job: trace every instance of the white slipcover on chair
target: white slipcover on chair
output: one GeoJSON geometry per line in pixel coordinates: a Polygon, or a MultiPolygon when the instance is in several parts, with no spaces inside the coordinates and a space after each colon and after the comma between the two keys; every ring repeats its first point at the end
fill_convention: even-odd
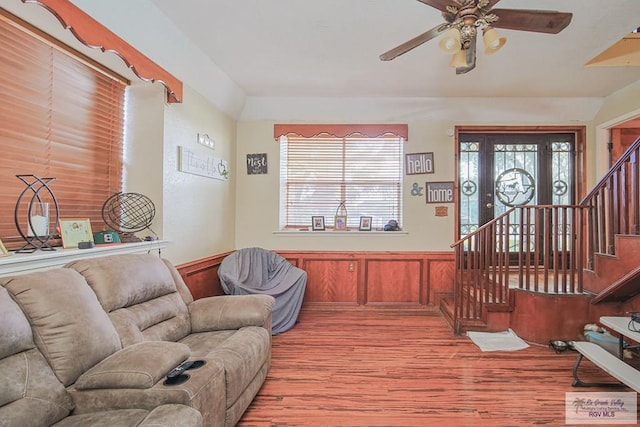
{"type": "Polygon", "coordinates": [[[254,247],[241,249],[226,257],[222,262],[218,270],[221,285],[225,293],[229,295],[264,294],[273,296],[276,301],[272,314],[273,318],[272,333],[275,335],[288,330],[295,326],[302,303],[306,287],[307,275],[305,271],[294,266],[277,253],[266,249],[254,247]]]}

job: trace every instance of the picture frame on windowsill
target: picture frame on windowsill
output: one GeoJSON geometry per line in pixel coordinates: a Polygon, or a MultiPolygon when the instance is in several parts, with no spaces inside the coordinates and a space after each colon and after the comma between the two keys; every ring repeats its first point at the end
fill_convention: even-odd
{"type": "Polygon", "coordinates": [[[337,231],[346,231],[347,229],[347,216],[345,215],[336,215],[335,217],[334,226],[334,230],[337,231]]]}
{"type": "Polygon", "coordinates": [[[74,219],[59,219],[60,233],[64,249],[73,248],[78,248],[78,244],[81,242],[94,242],[90,219],[86,218],[78,218],[74,219]]]}
{"type": "Polygon", "coordinates": [[[371,231],[372,229],[372,217],[370,216],[361,216],[360,218],[359,231],[371,231]]]}
{"type": "Polygon", "coordinates": [[[325,225],[324,216],[312,216],[312,231],[324,231],[325,229],[325,225]]]}

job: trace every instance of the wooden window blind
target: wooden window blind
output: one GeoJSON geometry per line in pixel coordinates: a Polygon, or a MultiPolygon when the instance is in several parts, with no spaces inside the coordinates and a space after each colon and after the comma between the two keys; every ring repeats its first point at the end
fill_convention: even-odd
{"type": "Polygon", "coordinates": [[[392,219],[402,222],[403,138],[393,135],[385,135],[378,137],[336,136],[317,136],[308,138],[290,135],[280,138],[280,182],[280,229],[296,229],[310,226],[312,216],[325,216],[325,227],[334,228],[334,217],[339,204],[344,200],[347,211],[347,228],[358,230],[360,216],[371,216],[374,229],[382,227],[392,219]]]}
{"type": "Polygon", "coordinates": [[[114,193],[122,190],[125,89],[128,82],[121,77],[107,72],[89,59],[49,38],[33,28],[0,15],[0,91],[4,100],[0,105],[0,159],[2,166],[0,177],[0,237],[9,249],[23,245],[14,221],[14,211],[17,199],[26,186],[15,175],[26,174],[56,178],[50,185],[58,200],[60,218],[90,218],[94,232],[103,229],[101,209],[105,200],[114,193]]]}

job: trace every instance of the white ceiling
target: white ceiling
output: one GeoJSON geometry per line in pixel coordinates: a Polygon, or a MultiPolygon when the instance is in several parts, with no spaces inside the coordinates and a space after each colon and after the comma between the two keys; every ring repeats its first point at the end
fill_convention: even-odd
{"type": "Polygon", "coordinates": [[[640,25],[640,0],[502,0],[495,6],[499,8],[556,10],[573,13],[572,23],[561,33],[554,35],[508,30],[501,31],[508,39],[506,46],[495,55],[486,56],[480,51],[476,70],[458,76],[448,64],[450,58],[439,50],[437,38],[389,62],[380,61],[378,57],[383,52],[443,22],[439,11],[416,0],[183,0],[152,0],[157,7],[249,96],[276,97],[602,97],[640,79],[640,67],[611,68],[583,67],[585,63],[640,25]]]}

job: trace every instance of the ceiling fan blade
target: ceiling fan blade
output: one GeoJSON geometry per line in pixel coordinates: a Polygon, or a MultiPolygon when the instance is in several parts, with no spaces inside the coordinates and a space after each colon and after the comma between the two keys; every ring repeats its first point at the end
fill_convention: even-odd
{"type": "Polygon", "coordinates": [[[528,10],[506,9],[494,9],[490,11],[498,16],[499,20],[492,25],[493,27],[507,29],[536,32],[554,34],[558,33],[568,26],[572,19],[572,13],[568,13],[548,10],[528,10]]]}
{"type": "Polygon", "coordinates": [[[441,24],[414,38],[409,40],[394,48],[380,55],[380,59],[383,61],[389,61],[411,50],[436,37],[447,28],[446,24],[441,24]]]}
{"type": "MultiPolygon", "coordinates": [[[[458,0],[417,0],[420,2],[435,8],[443,12],[447,12],[447,6],[451,5],[459,7],[461,6],[461,2],[458,0]]],[[[485,10],[493,8],[495,4],[496,4],[501,0],[488,0],[488,4],[484,8],[485,10]]]]}
{"type": "Polygon", "coordinates": [[[443,12],[447,11],[446,7],[450,5],[454,5],[459,7],[461,5],[455,0],[417,0],[422,3],[430,6],[439,10],[443,12]]]}
{"type": "Polygon", "coordinates": [[[488,5],[483,9],[491,9],[501,0],[489,0],[488,5]]]}

